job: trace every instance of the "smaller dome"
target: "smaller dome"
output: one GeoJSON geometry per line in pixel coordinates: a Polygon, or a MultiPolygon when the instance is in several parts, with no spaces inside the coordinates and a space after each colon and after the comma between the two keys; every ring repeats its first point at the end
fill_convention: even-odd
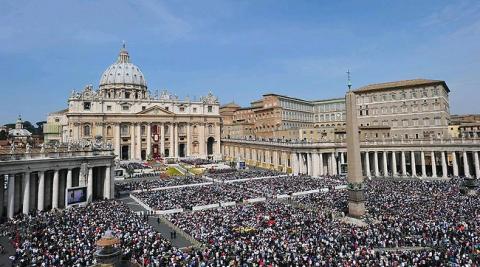
{"type": "Polygon", "coordinates": [[[100,81],[100,88],[110,85],[130,85],[139,86],[143,89],[146,89],[147,85],[143,74],[137,66],[130,62],[130,58],[128,53],[124,46],[121,50],[118,57],[117,61],[106,69],[102,75],[100,81]]]}

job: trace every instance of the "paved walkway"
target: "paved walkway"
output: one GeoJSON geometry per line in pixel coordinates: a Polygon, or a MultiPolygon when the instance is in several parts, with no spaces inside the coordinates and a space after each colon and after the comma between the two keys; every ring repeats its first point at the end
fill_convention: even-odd
{"type": "MultiPolygon", "coordinates": [[[[158,215],[154,216],[150,216],[148,220],[149,223],[156,231],[160,232],[163,237],[171,241],[173,245],[179,248],[193,246],[194,244],[184,237],[177,232],[176,239],[171,239],[169,234],[175,230],[160,220],[158,224],[158,215]]],[[[128,205],[130,209],[136,212],[147,212],[144,208],[132,199],[129,197],[124,197],[120,199],[120,200],[128,205]]]]}
{"type": "Polygon", "coordinates": [[[0,254],[0,267],[6,266],[11,266],[11,259],[10,261],[9,257],[15,254],[15,250],[7,237],[0,237],[0,244],[5,248],[5,252],[4,254],[0,254]]]}

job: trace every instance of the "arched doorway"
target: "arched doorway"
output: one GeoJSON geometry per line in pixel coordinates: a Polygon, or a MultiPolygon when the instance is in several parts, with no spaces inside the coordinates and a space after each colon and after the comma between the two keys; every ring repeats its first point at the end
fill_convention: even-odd
{"type": "Polygon", "coordinates": [[[214,137],[209,137],[207,140],[207,155],[212,155],[213,153],[213,146],[215,141],[214,137]]]}

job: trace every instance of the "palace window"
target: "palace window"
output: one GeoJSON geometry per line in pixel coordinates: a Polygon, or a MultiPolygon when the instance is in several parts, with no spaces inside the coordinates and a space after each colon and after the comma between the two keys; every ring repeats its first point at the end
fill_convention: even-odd
{"type": "Polygon", "coordinates": [[[207,110],[209,113],[213,112],[213,107],[212,106],[208,106],[207,109],[207,110]]]}
{"type": "Polygon", "coordinates": [[[91,134],[91,132],[90,125],[84,125],[83,132],[84,132],[84,136],[90,136],[91,134]]]}
{"type": "Polygon", "coordinates": [[[196,113],[197,112],[197,108],[195,106],[193,109],[193,113],[196,113]]]}
{"type": "Polygon", "coordinates": [[[128,136],[129,134],[129,126],[127,125],[122,125],[121,128],[121,136],[128,136]]]}
{"type": "Polygon", "coordinates": [[[127,105],[123,105],[122,108],[123,111],[128,111],[129,110],[129,106],[127,105]]]}
{"type": "Polygon", "coordinates": [[[91,102],[84,102],[83,105],[84,110],[90,110],[91,108],[91,102]]]}
{"type": "Polygon", "coordinates": [[[130,98],[130,93],[129,92],[125,92],[125,98],[128,98],[126,99],[130,98]]]}
{"type": "Polygon", "coordinates": [[[112,127],[111,126],[107,126],[107,136],[112,136],[112,127]]]}
{"type": "Polygon", "coordinates": [[[106,111],[111,111],[112,107],[109,105],[107,105],[106,109],[108,110],[106,111]]]}

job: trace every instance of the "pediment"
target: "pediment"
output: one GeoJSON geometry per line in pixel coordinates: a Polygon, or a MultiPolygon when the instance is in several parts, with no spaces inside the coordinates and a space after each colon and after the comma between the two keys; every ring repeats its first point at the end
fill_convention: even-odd
{"type": "Polygon", "coordinates": [[[162,108],[158,106],[154,106],[147,109],[141,111],[136,114],[141,115],[154,115],[158,116],[165,115],[172,115],[176,114],[172,112],[162,108]]]}

